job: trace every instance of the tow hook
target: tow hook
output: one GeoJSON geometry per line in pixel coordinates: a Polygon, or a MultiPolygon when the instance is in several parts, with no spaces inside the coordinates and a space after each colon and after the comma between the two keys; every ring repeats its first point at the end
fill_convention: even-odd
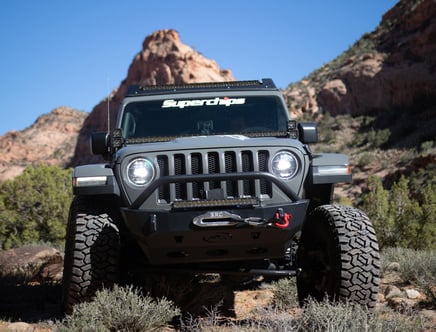
{"type": "Polygon", "coordinates": [[[282,208],[279,208],[275,213],[273,218],[271,220],[272,223],[275,227],[283,229],[288,227],[292,218],[292,214],[286,213],[284,212],[282,208]]]}

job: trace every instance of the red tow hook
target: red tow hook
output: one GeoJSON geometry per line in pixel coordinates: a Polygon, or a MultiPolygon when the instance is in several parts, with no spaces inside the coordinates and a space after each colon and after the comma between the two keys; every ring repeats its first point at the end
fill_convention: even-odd
{"type": "Polygon", "coordinates": [[[284,212],[282,208],[279,208],[275,214],[274,216],[274,220],[276,220],[272,223],[278,228],[279,228],[283,229],[288,227],[292,218],[292,214],[286,213],[284,212]]]}

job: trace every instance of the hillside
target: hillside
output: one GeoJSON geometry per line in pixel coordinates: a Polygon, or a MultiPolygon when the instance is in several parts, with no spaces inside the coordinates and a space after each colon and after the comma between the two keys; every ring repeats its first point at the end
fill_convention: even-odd
{"type": "Polygon", "coordinates": [[[420,171],[420,182],[435,175],[436,156],[435,151],[436,103],[436,3],[432,0],[418,0],[416,1],[401,1],[384,15],[379,25],[373,32],[365,34],[346,51],[330,62],[311,73],[301,81],[289,85],[284,91],[291,113],[295,116],[305,119],[317,119],[320,125],[322,143],[314,148],[320,151],[339,151],[349,154],[354,167],[354,188],[347,187],[355,197],[364,189],[359,187],[371,173],[384,178],[387,186],[403,174],[409,176],[420,171]]]}
{"type": "Polygon", "coordinates": [[[12,178],[20,174],[26,166],[40,164],[56,165],[65,167],[73,156],[75,146],[77,142],[78,135],[88,114],[68,107],[59,107],[47,114],[42,115],[37,119],[33,125],[21,131],[11,131],[0,137],[0,147],[2,154],[0,161],[0,181],[12,178]]]}
{"type": "Polygon", "coordinates": [[[328,112],[332,115],[343,114],[359,115],[366,114],[378,114],[395,109],[399,112],[407,108],[417,107],[422,111],[428,108],[434,109],[436,98],[436,13],[436,3],[432,0],[403,0],[384,15],[379,25],[373,32],[365,34],[346,51],[330,62],[311,73],[301,81],[290,85],[284,92],[288,99],[291,112],[300,116],[303,112],[319,113],[328,112]]]}

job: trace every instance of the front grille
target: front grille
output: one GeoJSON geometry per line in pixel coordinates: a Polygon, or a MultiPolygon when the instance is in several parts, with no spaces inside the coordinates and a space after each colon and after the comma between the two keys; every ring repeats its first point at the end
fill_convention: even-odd
{"type": "MultiPolygon", "coordinates": [[[[269,151],[265,150],[244,150],[226,150],[197,152],[191,153],[168,153],[164,155],[158,155],[157,159],[161,176],[193,174],[209,174],[262,171],[260,172],[268,172],[269,151]]],[[[272,185],[264,180],[226,180],[224,181],[206,181],[186,183],[178,183],[163,185],[159,188],[159,199],[161,203],[169,203],[177,201],[202,200],[207,198],[208,193],[214,190],[221,189],[223,197],[220,199],[250,198],[272,196],[272,185]]]]}

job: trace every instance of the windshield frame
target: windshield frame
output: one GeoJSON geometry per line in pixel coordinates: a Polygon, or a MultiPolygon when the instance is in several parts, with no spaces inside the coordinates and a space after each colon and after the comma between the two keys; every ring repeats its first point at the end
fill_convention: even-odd
{"type": "Polygon", "coordinates": [[[281,93],[273,91],[218,91],[213,93],[209,92],[184,93],[134,97],[127,97],[123,102],[118,113],[117,128],[122,128],[123,136],[127,143],[137,143],[166,141],[181,137],[224,135],[244,135],[250,137],[284,137],[288,135],[287,126],[289,119],[289,113],[281,93]],[[144,111],[140,110],[144,103],[154,103],[155,110],[149,110],[150,114],[159,115],[160,119],[154,119],[155,123],[149,125],[146,135],[137,133],[138,128],[131,128],[126,126],[127,117],[132,116],[132,112],[136,112],[138,116],[144,117],[141,123],[146,123],[144,111]],[[240,128],[230,129],[231,121],[235,120],[236,114],[242,115],[242,120],[247,120],[257,124],[256,126],[241,125],[240,128]],[[192,127],[190,131],[177,128],[178,125],[183,125],[185,117],[190,115],[194,118],[185,122],[192,127]],[[270,114],[262,108],[261,102],[269,102],[272,106],[264,104],[274,108],[270,114]],[[206,119],[210,115],[215,115],[214,120],[206,119]],[[262,117],[256,122],[255,113],[262,117]],[[204,113],[206,120],[200,120],[204,113]],[[168,116],[172,113],[178,117],[168,116]],[[172,131],[170,126],[177,129],[172,131]],[[161,109],[156,109],[159,104],[161,109]],[[172,123],[167,121],[173,119],[172,123]],[[269,126],[265,126],[268,121],[269,126]]]}

